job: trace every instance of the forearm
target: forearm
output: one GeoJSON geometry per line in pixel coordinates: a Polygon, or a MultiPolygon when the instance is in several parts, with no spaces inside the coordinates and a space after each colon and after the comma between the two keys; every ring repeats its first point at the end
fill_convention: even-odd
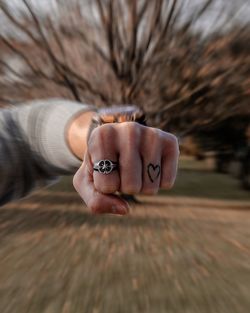
{"type": "Polygon", "coordinates": [[[63,100],[48,100],[46,101],[36,101],[27,105],[21,105],[14,109],[0,110],[0,173],[1,177],[0,190],[0,205],[10,201],[24,196],[36,187],[45,185],[52,181],[58,176],[62,175],[73,174],[81,164],[80,160],[86,146],[86,137],[90,115],[89,111],[94,109],[93,107],[63,100]]]}
{"type": "MultiPolygon", "coordinates": [[[[18,108],[17,120],[34,154],[41,156],[45,163],[50,169],[51,175],[58,175],[71,174],[79,167],[81,163],[79,159],[75,154],[76,150],[72,144],[72,140],[75,136],[71,130],[73,126],[74,132],[76,128],[74,120],[77,121],[79,116],[94,109],[92,106],[82,104],[70,101],[58,99],[60,100],[37,101],[30,106],[25,106],[21,108],[18,108]],[[70,150],[73,146],[73,151],[70,150]]],[[[81,138],[84,145],[84,137],[81,138]]]]}

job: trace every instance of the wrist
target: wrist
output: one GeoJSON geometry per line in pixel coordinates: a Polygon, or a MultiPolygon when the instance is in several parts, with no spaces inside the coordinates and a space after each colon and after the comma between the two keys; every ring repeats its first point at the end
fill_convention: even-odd
{"type": "Polygon", "coordinates": [[[83,157],[85,152],[87,148],[87,137],[89,132],[89,128],[91,124],[92,119],[95,113],[94,111],[89,111],[87,112],[82,112],[71,121],[70,122],[67,128],[66,133],[66,138],[68,146],[71,151],[78,159],[83,160],[83,157]]]}

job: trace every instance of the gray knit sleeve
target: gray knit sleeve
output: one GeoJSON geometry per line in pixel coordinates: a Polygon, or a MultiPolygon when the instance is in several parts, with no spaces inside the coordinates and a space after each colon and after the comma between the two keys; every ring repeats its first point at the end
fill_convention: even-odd
{"type": "Polygon", "coordinates": [[[58,176],[70,174],[74,173],[80,165],[80,161],[72,154],[65,140],[65,131],[68,124],[75,116],[81,112],[94,110],[94,107],[70,101],[58,99],[52,99],[48,100],[34,101],[19,106],[0,110],[0,206],[12,200],[20,198],[26,195],[35,188],[43,186],[56,180],[58,176]]]}

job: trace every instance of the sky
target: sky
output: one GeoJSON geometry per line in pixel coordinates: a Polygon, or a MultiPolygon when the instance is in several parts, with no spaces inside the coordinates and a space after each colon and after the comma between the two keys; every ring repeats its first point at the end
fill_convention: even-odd
{"type": "MultiPolygon", "coordinates": [[[[223,17],[225,18],[229,12],[229,7],[232,12],[236,12],[236,5],[242,7],[235,18],[236,22],[245,22],[250,21],[250,0],[217,0],[214,6],[202,17],[196,25],[194,29],[201,30],[204,34],[212,32],[215,28],[220,26],[219,21],[223,21],[223,17]],[[223,16],[219,18],[218,12],[222,12],[223,16]]],[[[35,9],[41,14],[45,13],[52,14],[56,14],[56,9],[58,0],[30,0],[35,9]]],[[[181,0],[185,3],[184,6],[184,11],[183,18],[192,12],[193,8],[205,1],[206,0],[181,0]]],[[[20,9],[24,6],[22,0],[13,0],[9,1],[5,0],[13,9],[20,9]]],[[[13,31],[6,22],[0,15],[0,19],[1,31],[9,32],[13,31]]]]}

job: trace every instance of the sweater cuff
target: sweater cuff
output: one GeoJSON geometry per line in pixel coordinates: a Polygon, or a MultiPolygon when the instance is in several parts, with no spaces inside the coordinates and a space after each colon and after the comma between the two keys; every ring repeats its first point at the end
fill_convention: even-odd
{"type": "Polygon", "coordinates": [[[29,142],[29,144],[33,151],[42,157],[48,165],[57,170],[57,175],[70,174],[74,173],[81,166],[81,161],[76,158],[71,151],[68,145],[65,137],[66,127],[71,120],[82,112],[95,111],[95,108],[92,106],[61,99],[52,99],[54,100],[36,101],[24,107],[19,111],[18,116],[19,122],[29,142]]]}

